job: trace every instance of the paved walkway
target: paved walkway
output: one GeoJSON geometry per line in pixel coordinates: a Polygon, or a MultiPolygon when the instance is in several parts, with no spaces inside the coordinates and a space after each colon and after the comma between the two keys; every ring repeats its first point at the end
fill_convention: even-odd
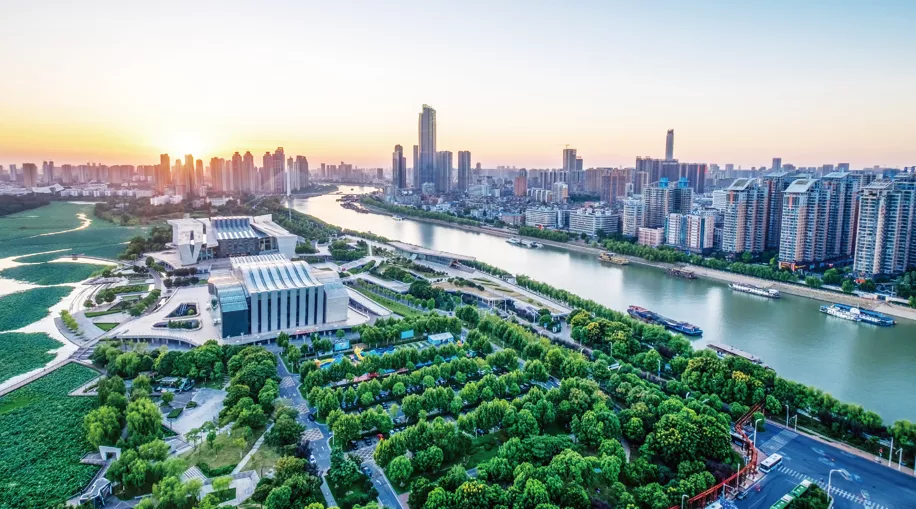
{"type": "Polygon", "coordinates": [[[253,456],[259,449],[265,440],[267,433],[271,430],[275,423],[271,423],[264,432],[258,439],[250,450],[233,470],[231,474],[239,474],[244,468],[253,456]]]}

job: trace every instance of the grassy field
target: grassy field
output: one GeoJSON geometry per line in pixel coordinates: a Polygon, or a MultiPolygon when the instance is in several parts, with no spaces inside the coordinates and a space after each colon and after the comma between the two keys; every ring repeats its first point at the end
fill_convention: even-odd
{"type": "Polygon", "coordinates": [[[0,479],[0,507],[15,509],[51,507],[73,495],[91,479],[98,467],[79,464],[80,457],[92,448],[85,439],[81,424],[84,416],[96,405],[96,399],[86,397],[69,397],[67,393],[99,375],[95,371],[79,365],[69,364],[15,391],[0,398],[0,479]]]}
{"type": "Polygon", "coordinates": [[[99,323],[95,323],[95,326],[104,331],[107,331],[111,330],[121,324],[117,323],[111,323],[101,322],[99,323]]]}
{"type": "Polygon", "coordinates": [[[378,295],[372,292],[358,286],[357,287],[362,295],[387,308],[393,312],[405,317],[422,316],[424,313],[392,300],[378,295]]]}
{"type": "Polygon", "coordinates": [[[77,283],[106,268],[100,265],[66,262],[68,263],[44,263],[18,266],[0,271],[0,277],[41,285],[55,285],[67,283],[77,283]]]}
{"type": "Polygon", "coordinates": [[[74,290],[66,286],[51,286],[53,287],[36,288],[15,293],[0,297],[0,332],[4,331],[15,330],[40,320],[49,314],[49,309],[74,290]]]}
{"type": "Polygon", "coordinates": [[[256,470],[261,476],[273,468],[277,461],[281,456],[280,452],[274,447],[263,443],[256,453],[250,459],[244,470],[256,470]]]}
{"type": "Polygon", "coordinates": [[[23,260],[28,262],[45,261],[74,253],[106,258],[116,258],[124,249],[123,243],[138,235],[146,235],[148,227],[121,227],[97,218],[93,217],[93,205],[62,202],[52,202],[50,205],[0,218],[0,258],[18,255],[23,257],[52,250],[63,249],[68,250],[60,253],[34,256],[23,260]],[[81,213],[93,222],[85,229],[53,235],[43,235],[50,233],[65,231],[81,226],[82,220],[76,216],[81,213]]]}
{"type": "Polygon", "coordinates": [[[196,465],[200,463],[206,463],[211,468],[218,468],[226,466],[238,464],[263,431],[257,429],[243,447],[239,447],[227,433],[218,434],[212,447],[204,441],[198,446],[197,450],[186,453],[182,457],[191,465],[196,465]]]}
{"type": "Polygon", "coordinates": [[[44,333],[6,333],[0,335],[0,383],[14,376],[27,372],[45,365],[56,357],[48,351],[59,349],[62,345],[44,333]]]}

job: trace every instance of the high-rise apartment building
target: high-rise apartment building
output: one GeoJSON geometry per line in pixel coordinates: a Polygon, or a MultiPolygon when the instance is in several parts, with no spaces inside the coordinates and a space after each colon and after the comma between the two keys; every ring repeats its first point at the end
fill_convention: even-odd
{"type": "Polygon", "coordinates": [[[183,191],[182,196],[195,196],[196,180],[194,176],[194,159],[192,154],[186,154],[182,168],[181,177],[182,181],[181,183],[183,191]]]}
{"type": "Polygon", "coordinates": [[[782,165],[782,159],[775,156],[772,160],[772,164],[771,171],[773,172],[777,172],[781,171],[782,165]]]}
{"type": "Polygon", "coordinates": [[[407,176],[406,159],[403,153],[403,147],[400,145],[395,145],[393,154],[392,155],[392,181],[394,188],[399,190],[407,188],[407,176]]]}
{"type": "Polygon", "coordinates": [[[571,171],[576,169],[576,165],[577,153],[576,149],[566,148],[563,151],[563,170],[567,172],[571,171]]]}
{"type": "Polygon", "coordinates": [[[412,181],[412,187],[416,189],[420,189],[420,184],[419,155],[419,146],[414,144],[413,148],[412,169],[411,183],[412,181]]]}
{"type": "Polygon", "coordinates": [[[250,151],[246,151],[243,157],[242,172],[241,180],[249,182],[245,191],[252,193],[257,193],[261,191],[260,186],[260,181],[257,170],[254,164],[253,156],[250,151]]]}
{"type": "Polygon", "coordinates": [[[553,202],[558,204],[565,203],[568,199],[569,194],[568,185],[563,182],[556,182],[552,184],[551,194],[553,202]]]}
{"type": "Polygon", "coordinates": [[[645,204],[641,197],[638,196],[624,200],[623,205],[623,212],[621,218],[622,227],[621,230],[622,235],[630,237],[637,237],[639,229],[645,226],[645,204]]]}
{"type": "Polygon", "coordinates": [[[224,181],[224,161],[217,157],[211,157],[209,164],[209,169],[211,185],[212,189],[218,192],[225,192],[227,187],[224,181]]]}
{"type": "Polygon", "coordinates": [[[527,195],[527,175],[519,175],[514,178],[513,185],[514,196],[519,197],[523,197],[527,195]]]}
{"type": "Polygon", "coordinates": [[[679,178],[686,178],[688,181],[691,188],[697,194],[702,195],[705,191],[705,183],[707,171],[707,165],[704,163],[679,163],[679,178]]]}
{"type": "Polygon", "coordinates": [[[759,184],[767,189],[766,213],[767,221],[766,230],[765,249],[770,250],[775,250],[780,249],[781,241],[780,243],[782,224],[783,194],[789,186],[797,177],[796,172],[782,171],[775,171],[762,177],[759,184]]]}
{"type": "MultiPolygon", "coordinates": [[[[429,106],[424,104],[418,119],[418,135],[419,139],[418,148],[419,165],[420,169],[417,184],[418,189],[424,183],[436,183],[436,177],[435,171],[437,154],[436,145],[436,110],[429,106]]],[[[436,185],[437,190],[440,185],[436,185]]]]}
{"type": "Polygon", "coordinates": [[[38,186],[38,172],[37,165],[33,163],[23,163],[22,170],[23,179],[22,180],[23,186],[26,188],[33,188],[38,186]]]}
{"type": "Polygon", "coordinates": [[[829,193],[822,186],[819,180],[808,178],[801,178],[793,181],[783,194],[783,204],[781,218],[781,232],[779,252],[779,267],[794,270],[824,261],[826,257],[827,232],[830,227],[827,220],[829,193]]]}
{"type": "Polygon", "coordinates": [[[470,151],[459,151],[458,154],[457,183],[457,188],[459,192],[467,192],[470,182],[471,162],[471,155],[470,151]]]}
{"type": "Polygon", "coordinates": [[[631,182],[629,171],[621,169],[608,169],[605,174],[601,176],[601,182],[599,196],[601,201],[613,206],[620,200],[626,197],[627,184],[631,182]]]}
{"type": "Polygon", "coordinates": [[[711,215],[683,214],[674,213],[667,217],[665,229],[666,233],[666,244],[674,246],[678,249],[698,254],[704,254],[710,252],[714,246],[715,217],[711,215]]]}
{"type": "Polygon", "coordinates": [[[891,179],[877,180],[863,187],[859,200],[856,244],[853,268],[855,272],[868,277],[879,275],[892,275],[901,273],[916,266],[916,233],[913,226],[916,222],[916,177],[912,174],[900,174],[891,179]]]}
{"type": "Polygon", "coordinates": [[[669,129],[666,135],[665,156],[665,160],[674,160],[674,129],[669,129]]]}
{"type": "Polygon", "coordinates": [[[723,212],[724,219],[723,224],[722,251],[735,255],[746,252],[759,253],[765,250],[765,235],[767,224],[767,189],[756,179],[741,178],[736,180],[726,190],[726,201],[723,212]]]}
{"type": "Polygon", "coordinates": [[[203,161],[200,159],[195,160],[194,180],[193,178],[195,184],[194,188],[194,192],[197,193],[200,188],[204,185],[204,168],[203,161]]]}
{"type": "Polygon", "coordinates": [[[231,173],[229,180],[230,186],[227,191],[234,193],[241,193],[247,190],[249,183],[246,176],[243,171],[243,167],[242,156],[237,151],[232,155],[230,164],[231,170],[228,172],[231,173]]]}
{"type": "Polygon", "coordinates": [[[310,186],[310,176],[308,160],[306,156],[297,155],[294,162],[295,168],[294,172],[296,176],[296,181],[297,187],[294,189],[303,190],[310,186]]]}
{"type": "Polygon", "coordinates": [[[853,257],[855,248],[859,193],[864,186],[872,182],[875,178],[874,174],[866,173],[854,174],[847,172],[833,172],[822,177],[821,184],[828,197],[825,227],[827,231],[825,259],[832,260],[847,260],[853,257]]]}
{"type": "Polygon", "coordinates": [[[451,192],[453,159],[453,153],[450,151],[440,151],[436,153],[436,160],[434,170],[435,182],[435,189],[437,193],[446,193],[451,192]]]}
{"type": "Polygon", "coordinates": [[[652,184],[648,188],[643,190],[643,195],[645,202],[645,226],[649,228],[657,228],[665,226],[668,215],[674,213],[689,214],[692,206],[693,193],[686,178],[671,183],[666,178],[652,184]]]}
{"type": "Polygon", "coordinates": [[[170,169],[171,163],[169,155],[167,153],[163,154],[160,154],[160,162],[155,177],[155,189],[159,194],[163,194],[167,185],[171,182],[170,169]]]}

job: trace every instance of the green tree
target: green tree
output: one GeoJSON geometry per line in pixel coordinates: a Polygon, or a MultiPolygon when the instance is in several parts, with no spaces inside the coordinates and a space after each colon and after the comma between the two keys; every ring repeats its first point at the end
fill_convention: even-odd
{"type": "Polygon", "coordinates": [[[390,462],[387,468],[387,473],[390,479],[400,486],[404,486],[413,473],[413,466],[410,461],[406,456],[398,456],[390,462]]]}
{"type": "Polygon", "coordinates": [[[293,418],[284,414],[277,419],[266,437],[267,443],[275,447],[284,447],[294,445],[298,442],[301,435],[305,428],[293,418]]]}
{"type": "Polygon", "coordinates": [[[359,414],[344,414],[335,421],[332,427],[334,433],[335,443],[342,445],[347,444],[352,441],[357,439],[360,435],[361,427],[361,420],[359,414]]]}
{"type": "Polygon", "coordinates": [[[120,437],[121,426],[119,420],[119,415],[117,411],[109,406],[103,406],[91,411],[84,417],[83,426],[86,433],[87,441],[96,448],[102,445],[114,445],[120,437]]]}
{"type": "Polygon", "coordinates": [[[162,400],[166,405],[171,406],[172,401],[173,401],[175,396],[174,393],[166,391],[162,395],[162,400]]]}
{"type": "Polygon", "coordinates": [[[841,288],[843,292],[848,293],[852,293],[855,289],[855,285],[852,280],[846,279],[842,282],[841,288]]]}
{"type": "Polygon", "coordinates": [[[128,405],[126,417],[127,427],[129,438],[136,443],[144,443],[160,437],[161,433],[161,414],[158,408],[150,400],[143,398],[132,402],[128,405]]]}

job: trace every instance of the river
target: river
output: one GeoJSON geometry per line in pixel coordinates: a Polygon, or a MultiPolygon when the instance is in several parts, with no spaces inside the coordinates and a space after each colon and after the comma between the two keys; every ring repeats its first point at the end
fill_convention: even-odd
{"type": "MultiPolygon", "coordinates": [[[[295,200],[294,209],[317,217],[332,224],[434,249],[467,255],[517,274],[522,274],[591,299],[622,312],[630,305],[639,305],[676,319],[690,322],[704,329],[704,336],[693,341],[696,349],[712,341],[730,344],[760,357],[783,377],[821,388],[842,401],[858,404],[879,414],[888,424],[898,419],[916,420],[916,391],[912,390],[916,365],[916,323],[901,319],[896,327],[883,328],[842,320],[819,312],[820,301],[788,295],[776,300],[734,292],[724,283],[704,279],[686,280],[669,276],[659,269],[632,263],[626,267],[601,265],[592,255],[555,248],[528,249],[507,244],[503,238],[408,219],[396,221],[387,216],[357,213],[343,208],[336,201],[338,194],[295,200]]],[[[374,188],[345,187],[341,190],[348,193],[371,192],[374,188]]]]}

